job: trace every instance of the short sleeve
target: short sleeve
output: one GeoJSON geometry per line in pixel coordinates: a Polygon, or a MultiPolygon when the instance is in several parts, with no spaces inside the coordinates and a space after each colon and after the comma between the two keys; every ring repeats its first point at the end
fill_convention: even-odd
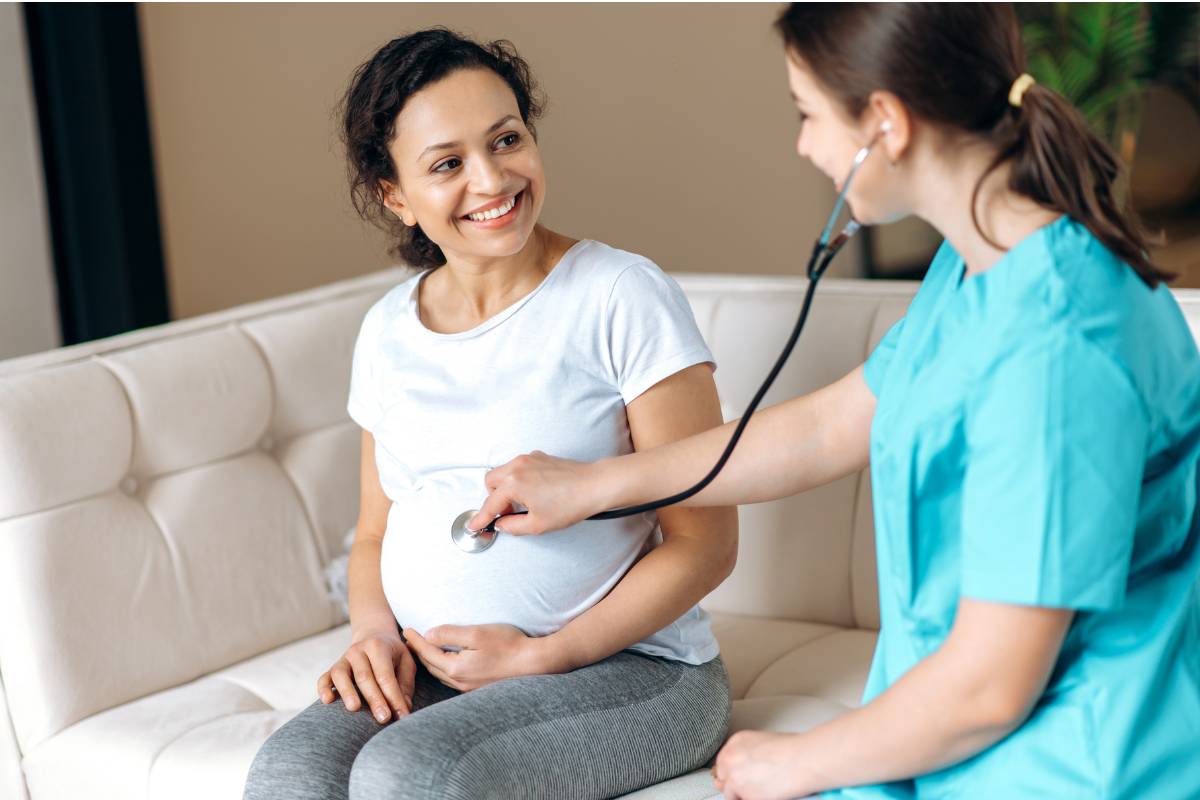
{"type": "Polygon", "coordinates": [[[376,363],[382,320],[383,304],[382,300],[367,311],[363,320],[354,346],[347,411],[352,420],[365,430],[373,432],[382,414],[376,363]]]}
{"type": "Polygon", "coordinates": [[[956,280],[962,267],[962,262],[948,242],[943,242],[936,253],[904,316],[887,331],[864,364],[864,379],[872,393],[879,398],[899,345],[904,329],[913,325],[921,326],[937,313],[935,309],[940,297],[944,295],[947,284],[956,280]],[[915,320],[911,325],[909,319],[915,320]]]}
{"type": "Polygon", "coordinates": [[[654,264],[642,260],[624,269],[615,280],[608,301],[605,321],[612,378],[627,405],[652,386],[684,368],[702,363],[716,364],[700,332],[685,294],[675,281],[654,264]]]}
{"type": "Polygon", "coordinates": [[[1132,551],[1150,434],[1147,410],[1125,370],[1096,346],[1074,334],[1054,334],[1038,338],[1005,358],[971,393],[965,413],[966,467],[962,500],[962,595],[981,600],[1048,607],[1099,610],[1119,607],[1123,602],[1132,551]]]}
{"type": "Polygon", "coordinates": [[[897,346],[906,318],[902,318],[891,327],[871,353],[864,365],[864,379],[872,393],[878,398],[885,378],[897,346]]]}

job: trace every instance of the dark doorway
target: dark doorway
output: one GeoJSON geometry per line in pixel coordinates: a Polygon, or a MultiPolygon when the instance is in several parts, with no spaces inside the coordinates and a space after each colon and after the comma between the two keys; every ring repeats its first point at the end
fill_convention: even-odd
{"type": "Polygon", "coordinates": [[[146,105],[137,15],[134,3],[22,4],[36,100],[64,344],[73,344],[165,322],[170,319],[154,178],[154,166],[146,105]]]}

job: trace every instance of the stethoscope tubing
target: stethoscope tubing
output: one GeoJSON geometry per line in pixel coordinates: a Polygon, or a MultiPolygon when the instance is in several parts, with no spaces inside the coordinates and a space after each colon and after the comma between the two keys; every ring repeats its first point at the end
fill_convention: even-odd
{"type": "MultiPolygon", "coordinates": [[[[860,228],[860,224],[852,217],[837,237],[829,240],[835,223],[846,201],[847,194],[854,177],[878,139],[878,135],[856,153],[854,161],[836,201],[828,221],[814,247],[805,270],[809,281],[797,321],[780,355],[745,411],[720,457],[707,474],[694,485],[674,495],[650,502],[601,512],[585,518],[590,521],[609,520],[645,513],[682,502],[702,491],[714,480],[728,461],[752,416],[782,370],[798,341],[808,316],[818,283],[833,259],[843,246],[860,228]]],[[[495,534],[497,522],[505,517],[529,514],[528,510],[521,510],[498,516],[478,532],[467,531],[472,535],[495,534]]]]}
{"type": "MultiPolygon", "coordinates": [[[[848,235],[844,234],[830,244],[819,241],[815,245],[806,268],[809,281],[797,321],[783,349],[766,378],[753,397],[720,457],[707,474],[694,485],[674,495],[650,502],[601,512],[585,518],[592,521],[609,520],[645,513],[682,502],[702,491],[716,478],[731,456],[749,421],[787,362],[799,338],[807,319],[819,280],[843,243],[852,232],[848,235]]],[[[498,521],[507,516],[528,515],[527,509],[502,515],[481,529],[480,533],[494,532],[498,521]]]]}

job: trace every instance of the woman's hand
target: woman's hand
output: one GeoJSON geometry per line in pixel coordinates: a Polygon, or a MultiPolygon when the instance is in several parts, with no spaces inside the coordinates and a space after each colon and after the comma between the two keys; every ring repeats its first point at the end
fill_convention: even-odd
{"type": "Polygon", "coordinates": [[[412,629],[405,629],[404,635],[412,650],[430,673],[444,684],[460,691],[469,691],[506,678],[566,671],[567,667],[555,658],[549,637],[530,637],[514,626],[503,624],[489,624],[474,626],[438,626],[427,631],[424,637],[412,629]]]}
{"type": "Polygon", "coordinates": [[[785,800],[809,794],[808,790],[798,785],[795,772],[799,760],[799,744],[797,735],[755,731],[742,731],[733,735],[719,751],[712,771],[715,785],[727,800],[785,800]]]}
{"type": "Polygon", "coordinates": [[[568,527],[606,508],[603,482],[599,464],[581,462],[550,456],[540,451],[532,451],[488,472],[484,478],[489,495],[481,509],[468,523],[469,529],[479,530],[498,516],[512,514],[516,503],[529,510],[526,515],[506,516],[498,523],[503,532],[518,535],[539,534],[568,527]]]}
{"type": "Polygon", "coordinates": [[[336,690],[348,711],[357,712],[362,705],[361,692],[377,721],[383,724],[411,713],[416,671],[416,661],[396,629],[385,631],[370,631],[357,635],[351,646],[329,671],[322,674],[318,680],[318,690],[322,703],[334,702],[336,690]]]}

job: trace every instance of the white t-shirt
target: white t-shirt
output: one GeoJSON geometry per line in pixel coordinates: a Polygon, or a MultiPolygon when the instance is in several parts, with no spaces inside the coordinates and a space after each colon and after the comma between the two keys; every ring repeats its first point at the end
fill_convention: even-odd
{"type": "MultiPolygon", "coordinates": [[[[688,366],[714,362],[681,288],[648,259],[585,239],[573,245],[534,291],[472,330],[450,334],[432,332],[420,320],[416,293],[424,272],[395,287],[366,313],[355,348],[348,408],[351,418],[374,435],[380,484],[391,501],[381,559],[383,590],[399,623],[422,632],[441,624],[511,623],[533,637],[553,633],[600,601],[640,557],[662,541],[655,513],[604,521],[586,521],[564,530],[539,536],[499,535],[490,550],[464,553],[450,539],[450,524],[465,510],[479,508],[486,495],[485,472],[535,448],[560,457],[589,461],[633,452],[625,407],[648,388],[688,366]]],[[[678,620],[630,649],[696,664],[708,661],[719,652],[705,612],[695,606],[678,620]]]]}

